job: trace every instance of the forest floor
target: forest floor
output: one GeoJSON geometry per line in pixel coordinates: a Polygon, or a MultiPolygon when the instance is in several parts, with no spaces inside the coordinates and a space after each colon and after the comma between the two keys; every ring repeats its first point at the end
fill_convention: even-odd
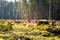
{"type": "Polygon", "coordinates": [[[48,22],[45,21],[44,22],[36,21],[34,20],[34,21],[30,21],[30,20],[27,21],[26,19],[25,21],[23,20],[23,21],[14,21],[14,20],[0,21],[0,28],[2,28],[2,29],[0,29],[1,31],[0,31],[0,40],[60,40],[60,25],[56,25],[59,24],[59,21],[57,21],[58,23],[55,24],[54,21],[53,24],[49,24],[48,22]],[[12,27],[11,29],[10,27],[12,27]],[[8,31],[6,31],[7,29],[8,31]],[[2,25],[3,24],[3,25],[2,25]],[[12,24],[13,24],[13,25],[12,24]],[[11,25],[12,25],[12,26],[11,25]],[[3,29],[4,29],[4,30],[3,29]]]}

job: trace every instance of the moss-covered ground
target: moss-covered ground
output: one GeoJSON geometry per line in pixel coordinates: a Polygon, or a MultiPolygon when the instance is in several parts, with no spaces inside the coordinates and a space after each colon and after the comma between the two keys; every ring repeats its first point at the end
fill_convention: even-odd
{"type": "Polygon", "coordinates": [[[37,22],[31,22],[33,23],[29,22],[25,22],[21,21],[20,22],[12,21],[0,21],[0,40],[20,40],[18,39],[23,40],[60,40],[60,26],[56,25],[52,25],[43,23],[38,25],[39,22],[35,23],[37,22]]]}

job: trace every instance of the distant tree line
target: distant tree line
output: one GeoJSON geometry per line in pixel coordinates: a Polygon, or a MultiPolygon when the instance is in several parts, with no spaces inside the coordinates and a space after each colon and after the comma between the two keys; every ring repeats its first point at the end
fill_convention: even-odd
{"type": "Polygon", "coordinates": [[[18,2],[10,2],[6,1],[2,0],[4,1],[0,0],[0,19],[16,19],[16,16],[17,16],[17,20],[18,18],[18,14],[17,15],[15,14],[18,13],[18,8],[18,2]]]}
{"type": "Polygon", "coordinates": [[[38,20],[38,19],[49,19],[49,5],[50,5],[51,8],[50,10],[52,10],[50,11],[50,17],[52,20],[60,20],[60,0],[50,0],[51,2],[49,2],[49,0],[19,0],[20,2],[9,2],[4,0],[2,1],[2,0],[0,0],[0,19],[28,19],[31,20],[32,18],[33,20],[35,19],[38,20]],[[49,4],[49,3],[51,3],[49,4]],[[51,5],[50,4],[51,4],[51,5]]]}
{"type": "Polygon", "coordinates": [[[19,7],[21,8],[19,9],[20,10],[21,15],[23,15],[23,16],[21,16],[22,19],[26,18],[26,19],[49,19],[49,5],[50,5],[51,8],[51,11],[50,11],[50,17],[52,20],[60,20],[60,0],[22,0],[20,1],[20,4],[19,4],[20,6],[19,7]],[[49,4],[49,1],[51,1],[50,4],[49,4]],[[50,4],[51,4],[51,5],[50,4]],[[25,14],[25,15],[24,14],[25,14]]]}

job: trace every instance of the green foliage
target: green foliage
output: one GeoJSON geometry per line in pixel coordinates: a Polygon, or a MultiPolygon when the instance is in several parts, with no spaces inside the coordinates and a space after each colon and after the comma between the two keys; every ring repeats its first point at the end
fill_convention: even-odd
{"type": "Polygon", "coordinates": [[[22,40],[40,40],[41,39],[41,40],[58,40],[60,38],[60,26],[49,25],[49,24],[41,24],[37,26],[32,26],[31,28],[30,26],[24,26],[23,23],[16,24],[17,23],[13,24],[13,22],[0,22],[0,29],[1,31],[4,31],[0,33],[0,37],[4,39],[7,39],[7,40],[18,40],[18,38],[22,38],[22,40]],[[7,31],[9,32],[9,30],[12,30],[11,33],[8,33],[6,34],[7,31]],[[12,29],[14,29],[13,31],[12,29]],[[15,26],[12,25],[15,25],[15,26]],[[14,27],[15,27],[15,30],[14,27]],[[17,26],[15,27],[15,26],[17,26]],[[18,27],[16,28],[16,27],[18,27]],[[13,27],[13,28],[12,27],[13,27]],[[23,37],[22,37],[23,36],[23,37]]]}
{"type": "Polygon", "coordinates": [[[0,31],[5,31],[3,32],[8,31],[12,29],[12,26],[13,24],[9,22],[5,22],[7,23],[2,23],[4,24],[0,23],[0,31]]]}
{"type": "Polygon", "coordinates": [[[24,6],[27,10],[29,5],[27,1],[27,0],[23,0],[23,1],[24,6]]]}

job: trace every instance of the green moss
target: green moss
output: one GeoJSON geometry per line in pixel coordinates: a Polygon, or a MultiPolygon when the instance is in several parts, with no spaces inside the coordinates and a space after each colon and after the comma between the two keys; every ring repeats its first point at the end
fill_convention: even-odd
{"type": "Polygon", "coordinates": [[[0,40],[5,40],[2,38],[0,38],[0,40]]]}

